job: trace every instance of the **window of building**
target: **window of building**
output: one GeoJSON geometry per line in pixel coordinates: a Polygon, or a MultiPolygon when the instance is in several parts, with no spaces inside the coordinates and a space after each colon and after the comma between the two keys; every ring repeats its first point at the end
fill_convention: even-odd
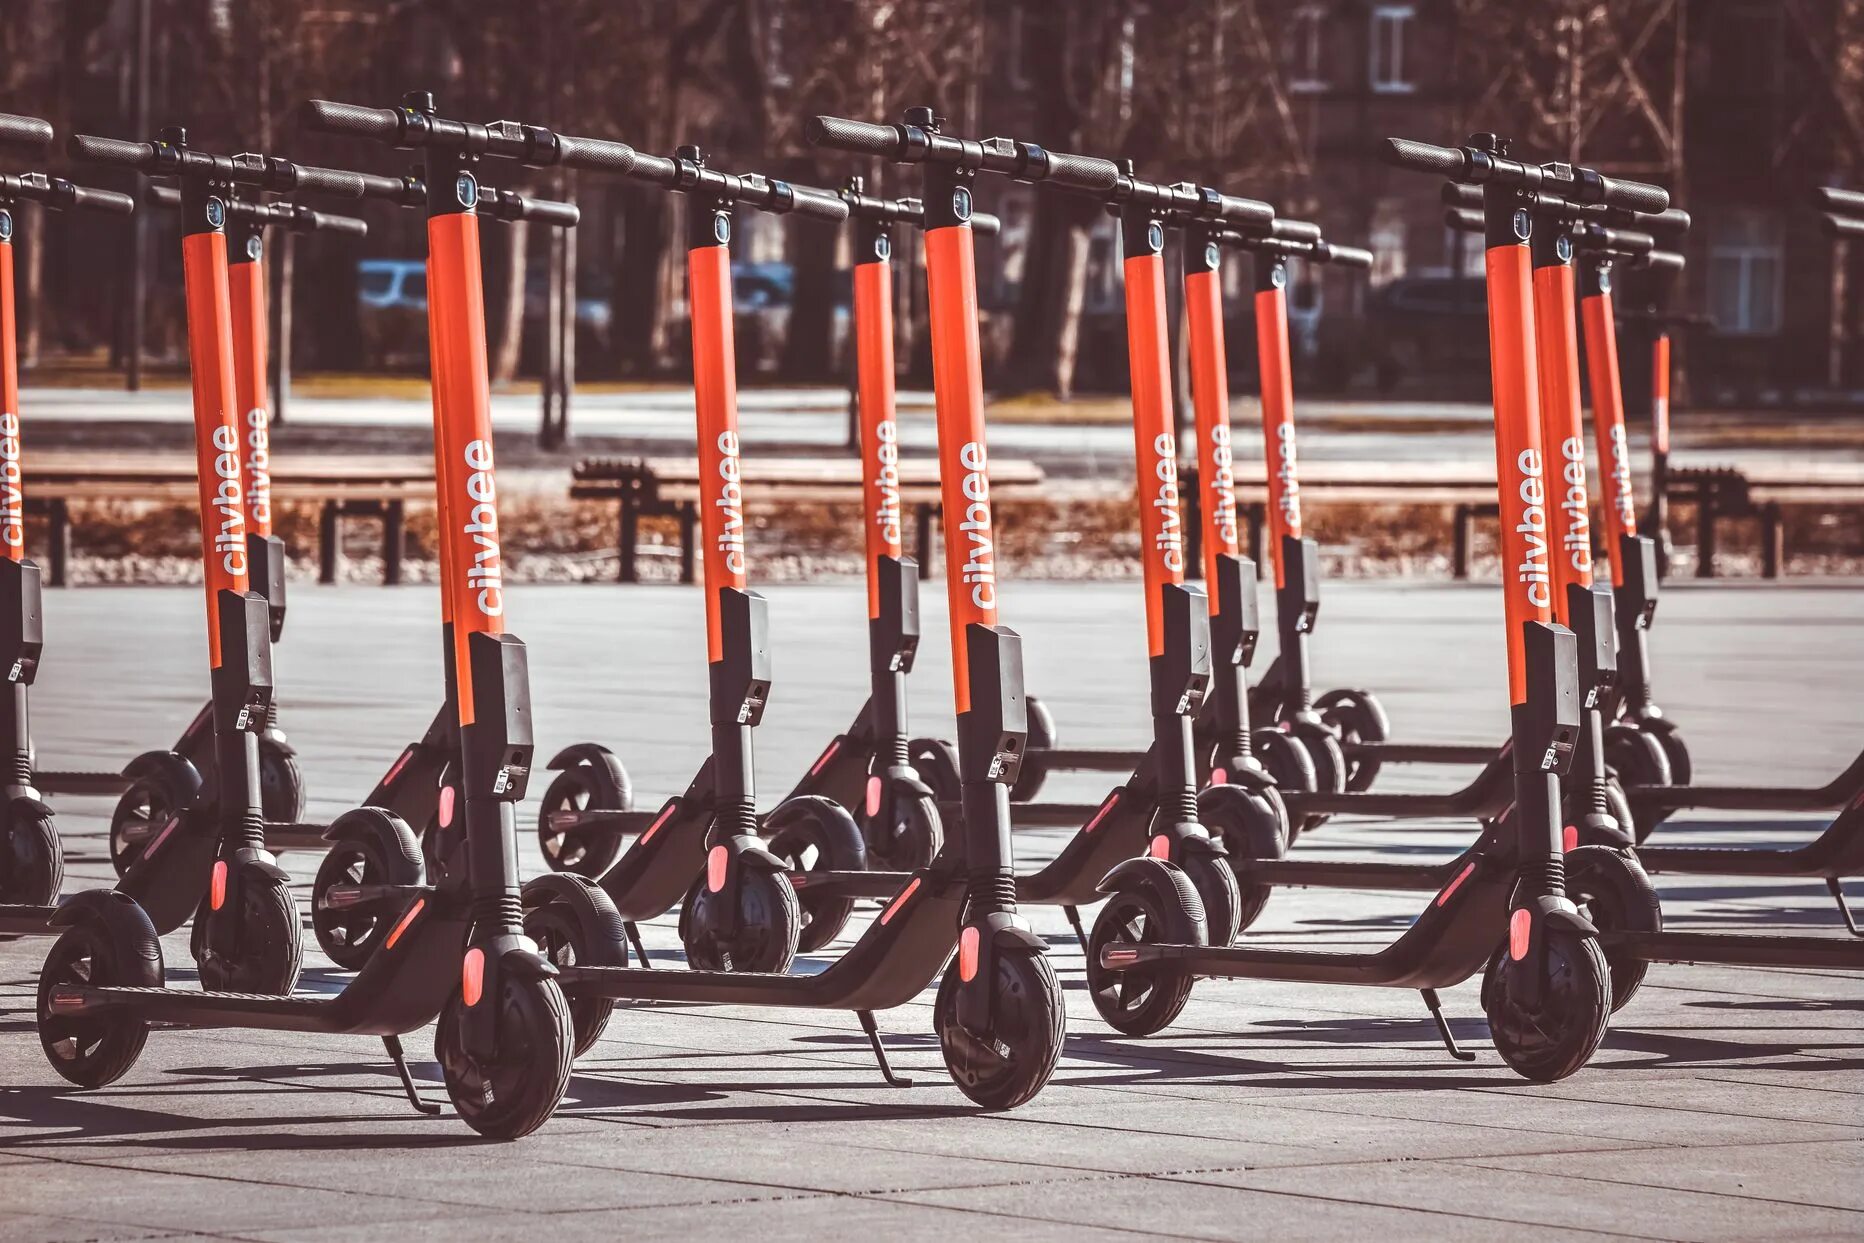
{"type": "Polygon", "coordinates": [[[1378,4],[1372,9],[1369,45],[1369,80],[1372,90],[1381,93],[1409,93],[1415,89],[1415,84],[1410,78],[1405,46],[1411,24],[1415,15],[1415,6],[1408,4],[1378,4]]]}
{"type": "Polygon", "coordinates": [[[1287,34],[1285,60],[1290,90],[1297,93],[1320,93],[1328,88],[1322,57],[1325,11],[1319,4],[1303,5],[1293,14],[1287,34]]]}
{"type": "Polygon", "coordinates": [[[1710,245],[1708,283],[1710,310],[1719,333],[1757,336],[1778,334],[1781,330],[1783,294],[1783,239],[1779,215],[1756,209],[1744,209],[1722,213],[1710,245]]]}

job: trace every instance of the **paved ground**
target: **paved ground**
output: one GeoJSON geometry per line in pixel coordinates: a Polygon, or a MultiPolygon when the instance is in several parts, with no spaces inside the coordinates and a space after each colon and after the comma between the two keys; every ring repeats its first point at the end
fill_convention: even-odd
{"type": "MultiPolygon", "coordinates": [[[[1071,1040],[1049,1090],[1012,1116],[977,1116],[945,1079],[929,1028],[930,996],[881,1017],[913,1090],[880,1086],[856,1026],[842,1015],[641,1007],[620,1013],[549,1127],[514,1147],[476,1143],[455,1119],[414,1117],[369,1041],[253,1033],[156,1033],[138,1067],[112,1090],[74,1094],[46,1068],[32,1033],[30,995],[44,942],[0,944],[0,1241],[189,1237],[296,1240],[521,1238],[924,1236],[995,1229],[1014,1237],[1491,1238],[1527,1226],[1558,1234],[1677,1238],[1858,1237],[1864,1230],[1864,983],[1828,973],[1658,967],[1592,1067],[1555,1088],[1530,1088],[1489,1051],[1473,983],[1445,994],[1457,1035],[1481,1055],[1467,1066],[1446,1059],[1412,994],[1207,981],[1175,1030],[1147,1041],[1111,1037],[1080,990],[1081,960],[1056,913],[1034,911],[1069,993],[1071,1040]]],[[[1663,701],[1688,728],[1705,779],[1819,780],[1860,746],[1864,586],[1678,586],[1664,598],[1657,649],[1663,701]]],[[[513,627],[531,641],[541,750],[587,736],[614,744],[650,798],[687,780],[703,739],[699,597],[688,589],[530,586],[512,598],[513,627]]],[[[428,591],[302,588],[279,660],[288,724],[301,747],[317,813],[337,812],[431,713],[438,673],[428,591]]],[[[34,705],[42,763],[107,765],[168,735],[199,698],[198,593],[171,589],[88,589],[49,596],[50,649],[34,705]]],[[[1378,687],[1408,736],[1497,739],[1503,729],[1496,597],[1480,587],[1343,584],[1329,591],[1319,643],[1320,679],[1378,687]]],[[[1137,588],[1102,585],[1014,587],[1003,616],[1029,636],[1030,677],[1075,742],[1136,744],[1142,736],[1137,588]]],[[[862,696],[858,587],[772,589],[779,678],[760,753],[774,785],[793,776],[862,696]]],[[[1662,885],[1669,921],[1688,928],[1838,930],[1816,884],[1695,880],[1662,885]]],[[[1264,943],[1341,948],[1377,944],[1407,923],[1416,898],[1301,892],[1277,896],[1260,928],[1264,943]]],[[[1303,847],[1327,853],[1452,851],[1465,829],[1332,825],[1303,847]]],[[[74,889],[106,880],[98,802],[61,803],[74,889]]],[[[1677,839],[1760,842],[1799,837],[1818,817],[1696,819],[1677,839]]],[[[949,715],[944,644],[931,641],[915,681],[917,716],[928,728],[949,715]]],[[[312,952],[305,986],[328,990],[342,978],[312,952]]],[[[168,942],[171,979],[191,985],[184,938],[168,942]]],[[[1028,859],[1052,855],[1057,834],[1020,834],[1028,859]]],[[[649,944],[671,957],[677,940],[662,925],[649,944]]],[[[928,598],[930,632],[942,635],[942,607],[928,598]]],[[[1419,789],[1452,776],[1409,774],[1419,789]]]]}

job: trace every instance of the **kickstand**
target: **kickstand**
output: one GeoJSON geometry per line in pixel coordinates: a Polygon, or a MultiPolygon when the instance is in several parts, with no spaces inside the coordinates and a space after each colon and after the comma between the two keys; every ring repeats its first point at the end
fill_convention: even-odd
{"type": "Polygon", "coordinates": [[[1864,938],[1864,931],[1861,931],[1846,901],[1840,879],[1836,877],[1826,877],[1826,885],[1850,934],[1854,937],[1864,938]]]}
{"type": "Polygon", "coordinates": [[[896,1075],[891,1066],[878,1032],[872,1012],[867,1010],[859,1010],[855,1012],[863,1030],[867,1036],[885,1082],[890,1086],[898,1088],[910,1088],[914,1080],[896,1075]]]}
{"type": "Polygon", "coordinates": [[[440,1105],[425,1101],[420,1094],[406,1062],[400,1039],[395,1035],[383,1036],[384,1045],[394,1064],[405,1092],[412,1106],[420,1113],[430,1116],[438,1115],[441,1111],[440,1105]]]}
{"type": "Polygon", "coordinates": [[[1062,909],[1075,934],[1084,954],[1088,953],[1088,940],[1081,923],[1077,908],[1072,905],[1064,905],[1062,909]]]}
{"type": "Polygon", "coordinates": [[[1457,1043],[1443,1015],[1436,989],[1421,989],[1420,994],[1430,1012],[1443,1044],[1454,1059],[1464,1062],[1474,1061],[1476,1056],[1475,1052],[1462,1050],[1457,1043]]]}
{"type": "Polygon", "coordinates": [[[644,968],[652,969],[653,965],[641,940],[637,924],[633,921],[624,921],[623,927],[627,940],[644,968]]]}

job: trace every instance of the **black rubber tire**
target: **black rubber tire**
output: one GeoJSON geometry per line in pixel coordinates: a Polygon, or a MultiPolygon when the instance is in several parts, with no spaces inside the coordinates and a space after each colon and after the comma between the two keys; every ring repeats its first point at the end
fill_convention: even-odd
{"type": "MultiPolygon", "coordinates": [[[[523,918],[524,933],[538,945],[543,955],[559,968],[601,964],[613,957],[612,947],[594,947],[591,938],[604,935],[602,931],[586,928],[570,902],[555,900],[527,909],[523,918]]],[[[581,1057],[594,1047],[604,1032],[614,1012],[615,1000],[607,997],[565,994],[572,1030],[572,1057],[581,1057]]],[[[625,963],[626,953],[622,930],[617,925],[611,946],[622,946],[620,956],[625,963]]]]}
{"type": "MultiPolygon", "coordinates": [[[[1343,748],[1353,743],[1382,743],[1390,738],[1389,718],[1379,700],[1370,691],[1355,689],[1336,689],[1323,694],[1316,702],[1315,707],[1324,722],[1336,733],[1343,748]]],[[[1346,790],[1361,791],[1369,788],[1383,766],[1378,758],[1347,759],[1346,790]]]]}
{"type": "Polygon", "coordinates": [[[790,970],[798,946],[801,918],[797,895],[786,874],[746,867],[739,889],[741,911],[739,935],[733,944],[724,944],[715,932],[710,906],[719,899],[707,889],[704,875],[695,881],[684,900],[679,928],[691,969],[781,974],[790,970]]]}
{"type": "Polygon", "coordinates": [[[547,787],[538,811],[537,828],[538,844],[547,865],[554,871],[568,871],[594,880],[604,874],[621,854],[624,843],[622,834],[611,832],[567,831],[558,835],[549,828],[548,817],[556,811],[589,809],[603,795],[605,785],[593,765],[585,762],[576,764],[559,772],[547,787]]]}
{"type": "MultiPolygon", "coordinates": [[[[1278,729],[1257,731],[1253,736],[1252,748],[1280,792],[1312,793],[1320,789],[1312,755],[1302,743],[1289,734],[1278,729]]],[[[1283,814],[1287,829],[1287,842],[1291,846],[1305,826],[1306,818],[1289,816],[1284,805],[1283,814]]]]}
{"type": "Polygon", "coordinates": [[[311,921],[313,934],[321,950],[337,967],[357,971],[370,959],[401,912],[397,910],[377,908],[324,909],[324,896],[333,886],[354,884],[411,883],[400,878],[400,869],[390,863],[376,843],[364,839],[346,838],[332,843],[313,880],[311,921]]]}
{"type": "Polygon", "coordinates": [[[202,988],[209,990],[287,996],[294,990],[302,966],[302,936],[298,908],[286,882],[267,877],[239,885],[239,960],[227,962],[205,955],[202,940],[206,931],[205,906],[195,917],[193,942],[202,988]]]}
{"type": "Polygon", "coordinates": [[[1258,789],[1236,786],[1211,786],[1199,795],[1199,817],[1210,835],[1224,844],[1229,856],[1229,865],[1237,891],[1237,924],[1228,941],[1218,941],[1216,932],[1211,934],[1210,944],[1227,944],[1256,921],[1274,891],[1272,885],[1250,880],[1251,863],[1273,862],[1286,856],[1286,811],[1268,797],[1278,793],[1272,788],[1258,789]]]}
{"type": "Polygon", "coordinates": [[[1103,905],[1089,934],[1086,957],[1086,981],[1091,1001],[1105,1023],[1128,1036],[1149,1036],[1169,1026],[1183,1010],[1195,981],[1187,970],[1163,966],[1140,972],[1109,971],[1101,966],[1101,950],[1109,944],[1208,944],[1204,915],[1196,891],[1181,871],[1172,868],[1170,888],[1142,881],[1123,885],[1103,905]]]}
{"type": "Polygon", "coordinates": [[[960,778],[955,747],[943,739],[921,738],[912,740],[909,749],[909,761],[921,779],[933,793],[935,800],[942,803],[957,803],[961,797],[960,778]]]}
{"type": "MultiPolygon", "coordinates": [[[[1674,776],[1665,747],[1657,736],[1632,724],[1622,722],[1608,726],[1605,732],[1604,749],[1608,771],[1623,788],[1667,786],[1674,783],[1674,776]]],[[[1633,810],[1631,825],[1637,842],[1641,844],[1657,826],[1670,815],[1669,809],[1646,804],[1642,814],[1633,810]]]]}
{"type": "Polygon", "coordinates": [[[994,1111],[1016,1108],[1033,1098],[1047,1083],[1059,1059],[1066,1033],[1066,1010],[1062,992],[1046,955],[998,952],[995,957],[994,1040],[985,1045],[957,1022],[956,1003],[960,980],[956,958],[947,966],[935,1000],[934,1025],[948,1071],[960,1091],[978,1106],[994,1111]]]}
{"type": "MultiPolygon", "coordinates": [[[[1585,916],[1602,932],[1661,933],[1663,920],[1659,898],[1646,872],[1632,854],[1599,846],[1583,846],[1565,854],[1566,891],[1585,916]]],[[[1646,978],[1650,964],[1641,958],[1600,945],[1610,974],[1613,1013],[1628,1003],[1646,978]]]]}
{"type": "Polygon", "coordinates": [[[124,831],[133,824],[142,823],[157,825],[182,814],[193,801],[193,791],[178,791],[157,772],[135,778],[122,794],[113,810],[108,838],[111,863],[119,877],[125,876],[147,847],[148,839],[134,843],[124,840],[124,831]]]}
{"type": "Polygon", "coordinates": [[[492,1139],[515,1140],[535,1130],[552,1115],[564,1095],[571,1071],[574,1037],[565,996],[554,980],[528,978],[501,971],[498,998],[482,998],[480,1003],[501,1006],[499,1062],[483,1067],[464,1052],[459,1035],[463,998],[456,992],[442,1011],[435,1035],[435,1051],[449,1095],[462,1120],[478,1133],[492,1139]]]}
{"type": "Polygon", "coordinates": [[[268,821],[276,823],[296,823],[302,820],[306,801],[304,781],[301,768],[295,754],[281,748],[279,744],[262,734],[258,740],[260,797],[263,814],[268,821]]]}
{"type": "Polygon", "coordinates": [[[51,815],[33,810],[17,816],[8,814],[4,842],[0,844],[0,903],[23,905],[49,905],[55,903],[62,887],[64,864],[62,845],[51,815]]]}
{"type": "MultiPolygon", "coordinates": [[[[1028,696],[1025,702],[1027,726],[1025,757],[1031,752],[1050,750],[1057,746],[1059,737],[1053,716],[1044,703],[1034,696],[1028,696]]],[[[1041,789],[1047,776],[1046,767],[1039,762],[1030,764],[1026,760],[1010,790],[1011,801],[1026,802],[1034,799],[1041,789]]]]}
{"type": "Polygon", "coordinates": [[[929,866],[944,845],[943,823],[935,799],[908,782],[896,780],[884,794],[880,817],[870,819],[863,816],[863,835],[866,852],[866,866],[875,870],[909,872],[929,866]]]}
{"type": "Polygon", "coordinates": [[[1509,1067],[1531,1082],[1554,1082],[1568,1077],[1586,1065],[1601,1043],[1608,1027],[1612,1003],[1610,971],[1595,939],[1560,929],[1549,929],[1549,955],[1552,967],[1544,1019],[1527,1013],[1510,998],[1509,981],[1514,972],[1525,969],[1511,961],[1506,944],[1497,949],[1484,974],[1480,997],[1497,1051],[1509,1067]]]}
{"type": "MultiPolygon", "coordinates": [[[[1331,731],[1319,724],[1297,720],[1291,723],[1290,732],[1297,742],[1306,749],[1313,762],[1316,788],[1320,792],[1343,793],[1347,790],[1348,765],[1338,740],[1331,731]]],[[[1323,825],[1329,816],[1316,813],[1302,817],[1299,832],[1306,832],[1323,825]]]]}
{"type": "Polygon", "coordinates": [[[1655,738],[1662,748],[1669,764],[1671,783],[1678,785],[1689,785],[1693,779],[1693,761],[1688,747],[1678,727],[1667,718],[1652,716],[1637,722],[1641,731],[1655,738]]]}
{"type": "Polygon", "coordinates": [[[1634,831],[1634,814],[1623,788],[1616,779],[1608,776],[1603,784],[1607,813],[1626,836],[1621,840],[1607,832],[1589,831],[1586,822],[1591,812],[1591,792],[1579,786],[1563,791],[1560,811],[1563,830],[1574,830],[1575,836],[1571,841],[1572,847],[1594,845],[1615,849],[1631,842],[1634,831]]]}
{"type": "Polygon", "coordinates": [[[1242,901],[1236,876],[1228,860],[1221,855],[1187,850],[1179,862],[1179,867],[1197,891],[1205,910],[1208,944],[1227,946],[1233,942],[1241,927],[1242,901]]]}
{"type": "MultiPolygon", "coordinates": [[[[766,848],[795,872],[838,871],[863,871],[868,865],[866,846],[860,831],[844,808],[825,797],[807,797],[785,800],[765,818],[766,848]]],[[[844,928],[854,909],[854,898],[812,894],[806,884],[796,893],[800,921],[796,939],[797,952],[814,952],[831,943],[844,928]]]]}
{"type": "Polygon", "coordinates": [[[67,1081],[84,1088],[98,1088],[118,1080],[133,1067],[146,1041],[149,1026],[125,1010],[113,1010],[87,1019],[62,1019],[49,1016],[49,996],[56,987],[70,984],[162,986],[163,976],[159,940],[145,913],[125,897],[120,904],[112,900],[101,911],[89,911],[57,938],[41,970],[37,994],[38,1029],[41,1045],[52,1068],[67,1081]]]}

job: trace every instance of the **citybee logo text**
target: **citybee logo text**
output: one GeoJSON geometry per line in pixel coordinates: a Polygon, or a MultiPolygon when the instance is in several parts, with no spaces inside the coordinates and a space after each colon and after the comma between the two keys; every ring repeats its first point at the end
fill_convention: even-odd
{"type": "Polygon", "coordinates": [[[717,467],[716,493],[712,503],[723,521],[716,537],[716,547],[728,572],[735,575],[745,573],[744,521],[738,437],[734,430],[720,432],[715,443],[720,456],[717,467]]]}
{"type": "Polygon", "coordinates": [[[1210,488],[1213,499],[1212,521],[1219,552],[1234,552],[1238,547],[1238,533],[1235,503],[1235,474],[1231,430],[1227,424],[1218,424],[1210,432],[1210,488]]]}
{"type": "Polygon", "coordinates": [[[1513,529],[1523,537],[1522,560],[1516,568],[1517,580],[1524,586],[1527,601],[1537,609],[1550,607],[1551,601],[1548,563],[1546,497],[1540,451],[1526,448],[1517,457],[1519,517],[1513,529]]]}
{"type": "Polygon", "coordinates": [[[1566,529],[1562,539],[1562,550],[1573,570],[1580,574],[1590,574],[1592,567],[1591,554],[1590,511],[1586,474],[1585,448],[1582,437],[1572,435],[1561,442],[1561,482],[1565,485],[1560,504],[1566,518],[1566,529]]]}
{"type": "Polygon", "coordinates": [[[880,420],[875,428],[876,456],[875,494],[872,499],[874,510],[871,521],[880,528],[882,540],[891,548],[898,548],[901,542],[901,525],[899,463],[896,421],[889,418],[880,420]]]}
{"type": "Polygon", "coordinates": [[[0,412],[0,543],[17,553],[23,551],[23,503],[20,431],[20,422],[18,414],[0,412]]]}
{"type": "Polygon", "coordinates": [[[1299,536],[1301,529],[1301,512],[1297,457],[1294,424],[1285,420],[1276,425],[1273,444],[1276,460],[1269,465],[1274,482],[1279,485],[1276,489],[1276,505],[1289,534],[1299,536]]]}
{"type": "Polygon", "coordinates": [[[219,529],[210,532],[211,555],[219,556],[223,570],[228,576],[239,577],[248,574],[244,499],[238,450],[239,440],[237,428],[226,424],[217,424],[211,431],[213,489],[209,497],[209,511],[218,515],[219,529]]]}
{"type": "Polygon", "coordinates": [[[962,546],[965,558],[961,574],[962,581],[971,586],[971,602],[978,609],[988,611],[996,609],[994,557],[994,542],[989,501],[986,448],[982,442],[972,441],[963,445],[959,453],[960,464],[964,470],[960,485],[966,504],[958,530],[965,542],[962,546]]]}
{"type": "Polygon", "coordinates": [[[1615,511],[1619,522],[1626,532],[1635,531],[1635,516],[1628,446],[1624,426],[1620,424],[1609,429],[1609,461],[1600,464],[1611,480],[1609,502],[1615,511]]]}
{"type": "Polygon", "coordinates": [[[485,618],[502,616],[502,574],[492,445],[488,440],[476,439],[465,445],[463,457],[467,470],[463,484],[467,500],[467,519],[461,528],[472,551],[472,561],[467,570],[466,581],[474,605],[485,618]]]}
{"type": "Polygon", "coordinates": [[[1160,432],[1153,441],[1154,466],[1154,489],[1146,504],[1154,511],[1155,522],[1151,536],[1154,551],[1167,571],[1178,574],[1184,570],[1184,553],[1182,523],[1179,508],[1179,493],[1175,441],[1171,432],[1160,432]]]}
{"type": "Polygon", "coordinates": [[[246,437],[247,505],[255,523],[269,526],[272,521],[269,464],[269,414],[263,407],[255,407],[247,412],[246,420],[247,424],[246,437]]]}

